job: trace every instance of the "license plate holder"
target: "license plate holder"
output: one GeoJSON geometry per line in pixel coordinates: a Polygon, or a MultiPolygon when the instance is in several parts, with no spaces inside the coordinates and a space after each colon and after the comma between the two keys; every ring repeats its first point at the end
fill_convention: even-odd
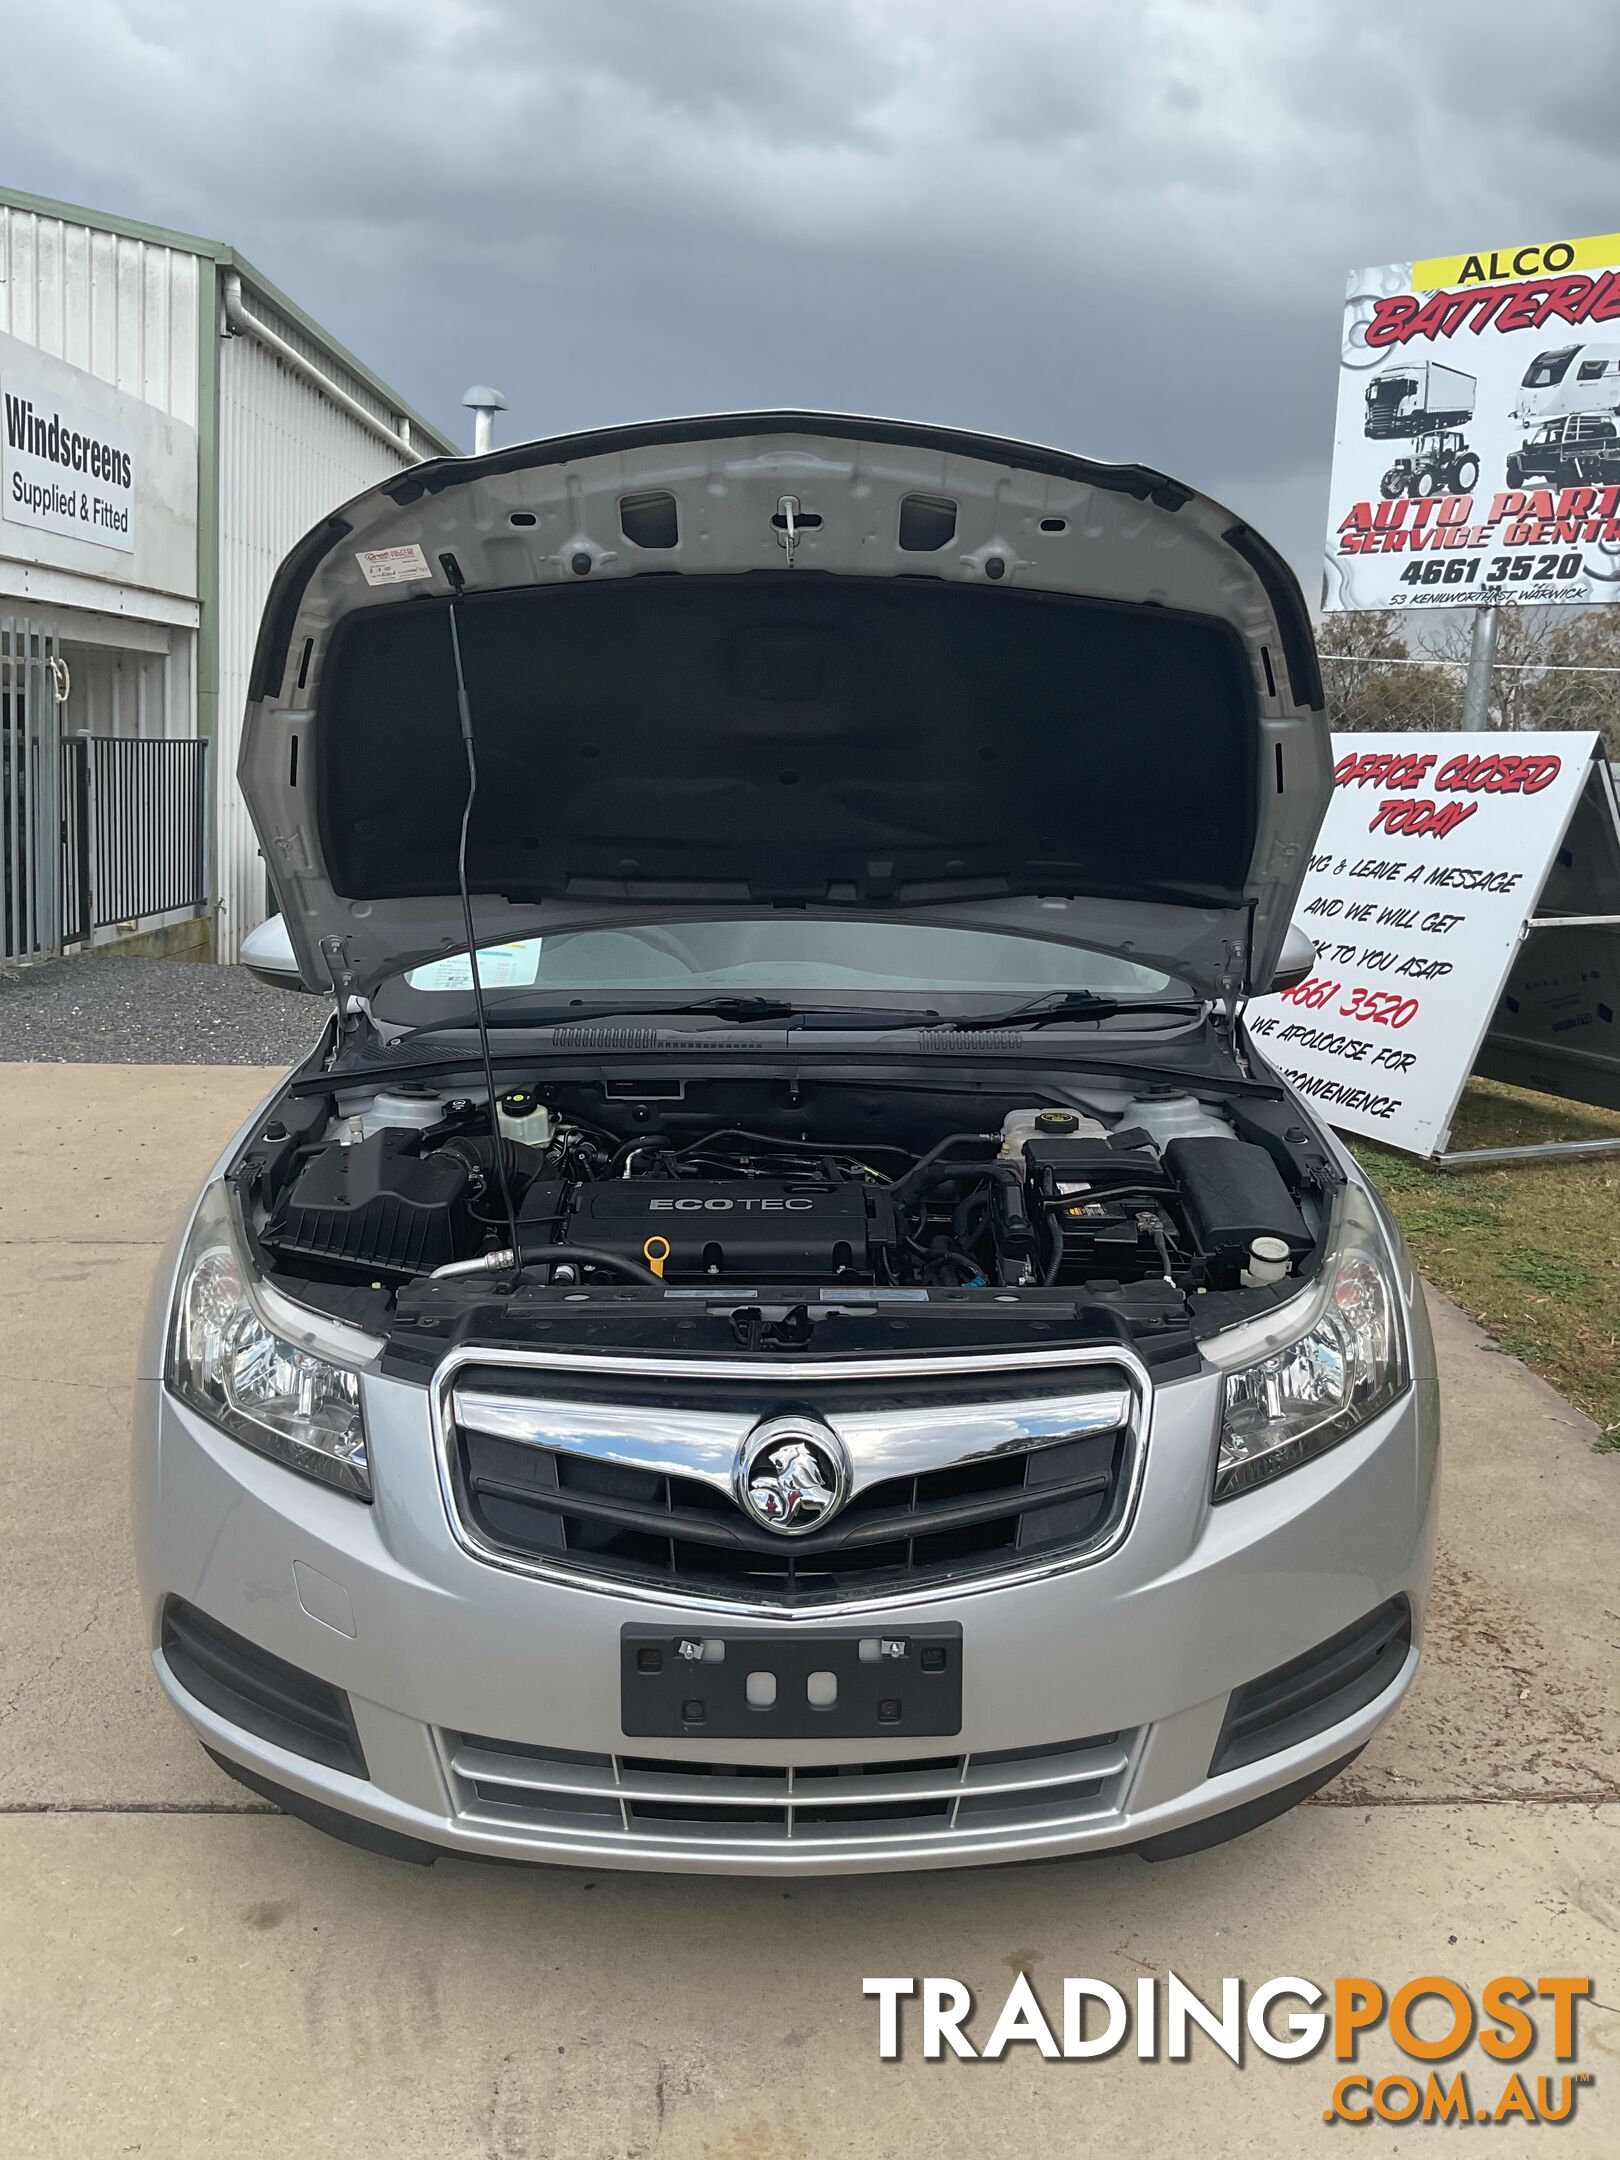
{"type": "Polygon", "coordinates": [[[959,1624],[928,1624],[812,1632],[702,1628],[666,1629],[627,1623],[621,1630],[621,1721],[627,1738],[802,1739],[825,1737],[871,1739],[957,1735],[962,1726],[962,1630],[959,1624]],[[757,1699],[766,1691],[751,1675],[770,1675],[775,1693],[768,1704],[757,1699]]]}

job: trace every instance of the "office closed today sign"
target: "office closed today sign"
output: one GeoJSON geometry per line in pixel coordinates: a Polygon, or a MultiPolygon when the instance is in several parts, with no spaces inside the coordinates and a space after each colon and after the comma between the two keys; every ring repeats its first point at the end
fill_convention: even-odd
{"type": "Polygon", "coordinates": [[[1426,1156],[1444,1148],[1458,1098],[1502,999],[1504,987],[1578,804],[1589,785],[1608,786],[1593,733],[1335,734],[1335,788],[1303,886],[1294,924],[1315,942],[1318,962],[1309,977],[1287,992],[1252,1003],[1248,1025],[1267,1059],[1331,1126],[1426,1156]]]}

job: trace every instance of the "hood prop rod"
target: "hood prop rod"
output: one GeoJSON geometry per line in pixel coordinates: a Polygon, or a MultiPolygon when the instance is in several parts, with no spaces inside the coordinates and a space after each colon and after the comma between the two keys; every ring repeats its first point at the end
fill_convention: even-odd
{"type": "Polygon", "coordinates": [[[509,1259],[514,1281],[520,1262],[520,1240],[508,1169],[506,1145],[500,1129],[497,1098],[468,875],[468,847],[470,824],[478,790],[478,768],[470,705],[463,664],[458,621],[459,579],[447,613],[456,687],[458,719],[468,772],[468,786],[461,817],[457,861],[458,887],[467,944],[472,991],[499,1191],[509,1232],[507,1253],[490,1256],[500,1262],[509,1259]]]}

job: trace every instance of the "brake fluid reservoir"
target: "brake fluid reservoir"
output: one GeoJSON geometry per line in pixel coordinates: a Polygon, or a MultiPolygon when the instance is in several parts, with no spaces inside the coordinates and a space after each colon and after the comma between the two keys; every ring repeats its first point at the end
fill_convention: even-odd
{"type": "Polygon", "coordinates": [[[519,1088],[508,1091],[497,1099],[497,1123],[502,1137],[539,1148],[547,1146],[551,1137],[550,1109],[530,1088],[519,1088]]]}
{"type": "Polygon", "coordinates": [[[1031,1107],[1010,1112],[1002,1122],[1000,1155],[1004,1159],[1021,1160],[1025,1143],[1031,1139],[1052,1137],[1106,1139],[1106,1128],[1095,1118],[1072,1110],[1043,1107],[1031,1107]]]}
{"type": "Polygon", "coordinates": [[[1148,1091],[1126,1104],[1120,1118],[1120,1127],[1144,1129],[1161,1153],[1171,1140],[1186,1138],[1234,1138],[1232,1125],[1189,1093],[1169,1089],[1148,1091]]]}

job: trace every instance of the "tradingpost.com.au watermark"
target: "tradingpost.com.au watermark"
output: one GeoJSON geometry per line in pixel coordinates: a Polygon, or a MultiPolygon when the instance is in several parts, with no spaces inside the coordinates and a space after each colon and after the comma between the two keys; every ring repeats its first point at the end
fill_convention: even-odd
{"type": "Polygon", "coordinates": [[[1277,1976],[1251,1987],[1238,1977],[1223,1978],[1217,2005],[1172,1973],[1137,1980],[1133,1997],[1099,1978],[1066,1978],[1044,2003],[1026,1974],[1018,1973],[992,2021],[961,1981],[947,1977],[867,1977],[862,1993],[877,2000],[879,2057],[893,2061],[916,2045],[924,2059],[996,2060],[1024,2044],[1049,2061],[1099,2060],[1131,2048],[1142,2063],[1187,2060],[1195,2030],[1240,2069],[1248,2049],[1278,2061],[1306,2061],[1329,2049],[1336,2065],[1356,2065],[1363,2037],[1379,2035],[1414,2068],[1388,2074],[1341,2068],[1322,2090],[1323,2121],[1481,2125],[1568,2122],[1592,2077],[1576,2069],[1578,2004],[1593,1993],[1590,1977],[1499,1975],[1475,1991],[1444,1975],[1421,1975],[1389,1987],[1372,1978],[1343,1976],[1322,1985],[1297,1976],[1277,1976]],[[1533,2072],[1527,2059],[1544,2040],[1560,2069],[1533,2072]]]}

